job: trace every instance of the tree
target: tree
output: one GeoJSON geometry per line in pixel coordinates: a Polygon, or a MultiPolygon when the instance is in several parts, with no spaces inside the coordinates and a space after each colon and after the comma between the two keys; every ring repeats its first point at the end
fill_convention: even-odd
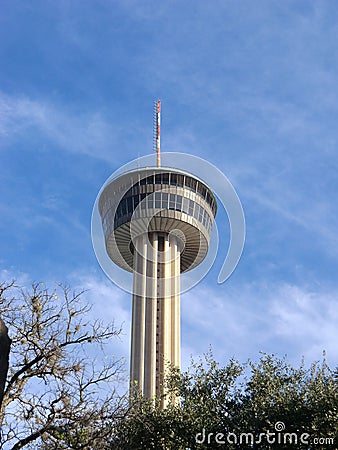
{"type": "Polygon", "coordinates": [[[338,385],[337,372],[332,371],[324,360],[322,364],[315,363],[307,370],[303,364],[298,368],[291,367],[284,358],[262,354],[258,363],[249,362],[245,365],[232,360],[224,366],[219,365],[209,353],[204,360],[193,362],[189,370],[181,374],[176,371],[172,372],[168,381],[170,389],[181,396],[181,407],[172,406],[164,410],[144,399],[136,399],[136,404],[120,422],[116,429],[112,442],[111,449],[127,450],[156,449],[177,450],[215,448],[238,449],[338,449],[338,385]]]}
{"type": "Polygon", "coordinates": [[[312,444],[312,447],[292,444],[285,448],[314,448],[336,449],[338,444],[338,384],[337,373],[329,368],[324,358],[322,363],[313,363],[309,369],[305,368],[303,362],[299,368],[294,368],[289,365],[285,358],[281,359],[271,355],[263,355],[258,364],[250,363],[252,377],[247,382],[241,398],[242,407],[240,415],[240,422],[243,428],[253,430],[256,435],[262,430],[266,429],[276,432],[279,424],[280,431],[297,434],[297,436],[309,434],[308,441],[314,443],[318,439],[328,439],[323,446],[312,444]]]}
{"type": "Polygon", "coordinates": [[[112,325],[105,326],[99,321],[86,322],[90,308],[82,302],[81,295],[61,286],[50,293],[42,284],[35,284],[29,291],[23,290],[11,283],[1,286],[0,315],[8,326],[12,342],[8,375],[0,411],[1,437],[2,448],[14,450],[23,448],[46,449],[104,449],[112,431],[113,419],[125,401],[124,397],[116,394],[118,382],[123,374],[121,361],[109,357],[104,358],[103,345],[121,332],[112,325]],[[99,353],[102,357],[100,362],[99,353]]]}
{"type": "Polygon", "coordinates": [[[102,364],[95,356],[106,341],[120,334],[113,325],[106,327],[98,321],[85,322],[90,308],[82,303],[81,295],[61,287],[50,293],[42,284],[35,284],[28,292],[10,284],[1,286],[0,314],[7,326],[12,340],[9,367],[0,413],[2,428],[2,448],[10,450],[24,449],[51,450],[73,449],[96,450],[195,450],[208,448],[247,449],[338,449],[338,371],[331,370],[324,360],[307,368],[302,364],[296,368],[287,363],[286,358],[262,354],[258,362],[240,363],[234,359],[223,365],[216,362],[210,353],[196,362],[183,374],[173,368],[166,382],[169,393],[181,399],[180,405],[174,404],[163,410],[159,398],[154,402],[137,395],[128,398],[116,392],[122,369],[120,361],[105,358],[102,364]]]}

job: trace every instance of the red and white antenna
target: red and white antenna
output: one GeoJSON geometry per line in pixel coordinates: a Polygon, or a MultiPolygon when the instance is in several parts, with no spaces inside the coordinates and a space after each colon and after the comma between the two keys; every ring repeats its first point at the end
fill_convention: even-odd
{"type": "Polygon", "coordinates": [[[161,102],[162,101],[158,100],[154,102],[154,127],[153,131],[154,137],[154,144],[155,150],[157,153],[157,167],[161,167],[160,143],[160,134],[161,114],[161,102]]]}

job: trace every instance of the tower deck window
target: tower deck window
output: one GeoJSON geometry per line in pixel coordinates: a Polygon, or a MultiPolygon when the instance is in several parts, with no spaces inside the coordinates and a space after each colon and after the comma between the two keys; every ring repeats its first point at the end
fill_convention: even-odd
{"type": "Polygon", "coordinates": [[[178,195],[177,194],[176,203],[176,209],[180,211],[181,211],[182,207],[182,196],[178,195]]]}
{"type": "Polygon", "coordinates": [[[189,200],[189,215],[193,216],[194,208],[194,206],[195,204],[193,200],[189,200]]]}
{"type": "Polygon", "coordinates": [[[141,203],[141,208],[144,209],[146,208],[146,195],[145,193],[141,193],[140,195],[141,203]]]}
{"type": "Polygon", "coordinates": [[[153,209],[154,205],[154,201],[152,200],[154,200],[152,195],[149,195],[147,199],[148,205],[147,204],[148,208],[153,209]]]}
{"type": "Polygon", "coordinates": [[[155,177],[155,184],[162,184],[162,174],[156,174],[155,177]]]}
{"type": "Polygon", "coordinates": [[[126,199],[123,199],[121,202],[121,207],[122,215],[125,215],[127,212],[127,206],[126,199]]]}
{"type": "Polygon", "coordinates": [[[184,185],[184,176],[180,174],[178,174],[177,179],[177,186],[181,186],[182,188],[184,185]]]}
{"type": "Polygon", "coordinates": [[[127,212],[129,213],[133,212],[132,197],[128,197],[130,198],[127,198],[127,212]]]}
{"type": "Polygon", "coordinates": [[[162,174],[163,178],[162,183],[165,184],[167,184],[168,186],[169,182],[169,173],[164,173],[162,174]]]}
{"type": "Polygon", "coordinates": [[[170,176],[170,184],[173,185],[177,185],[177,174],[173,173],[171,173],[170,176]]]}
{"type": "Polygon", "coordinates": [[[171,210],[175,209],[175,194],[170,194],[169,201],[169,209],[173,209],[171,210]]]}
{"type": "Polygon", "coordinates": [[[196,191],[196,189],[197,181],[194,179],[188,176],[186,176],[185,181],[185,186],[189,188],[194,191],[196,191]]]}
{"type": "Polygon", "coordinates": [[[160,192],[156,192],[155,195],[155,208],[161,208],[161,194],[160,192]]]}
{"type": "Polygon", "coordinates": [[[162,208],[168,208],[168,193],[164,192],[162,194],[162,208]]]}

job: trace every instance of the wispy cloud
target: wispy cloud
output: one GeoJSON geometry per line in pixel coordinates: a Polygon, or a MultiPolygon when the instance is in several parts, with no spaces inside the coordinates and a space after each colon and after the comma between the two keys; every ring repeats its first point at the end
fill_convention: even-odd
{"type": "Polygon", "coordinates": [[[125,356],[128,360],[129,350],[131,315],[131,301],[130,294],[126,293],[117,287],[109,280],[89,272],[75,272],[70,275],[70,283],[78,290],[84,290],[83,298],[91,305],[91,316],[95,319],[104,321],[106,323],[114,323],[117,328],[122,328],[122,332],[118,341],[114,343],[114,352],[120,356],[125,356]]]}
{"type": "Polygon", "coordinates": [[[86,155],[105,160],[111,159],[112,148],[120,141],[124,131],[117,124],[113,127],[109,124],[100,111],[86,112],[73,111],[54,105],[47,100],[38,100],[23,96],[10,96],[0,93],[0,139],[5,142],[17,137],[21,138],[30,132],[42,134],[49,142],[67,151],[86,155]]]}
{"type": "MultiPolygon", "coordinates": [[[[323,351],[327,352],[328,363],[334,365],[338,365],[338,350],[336,344],[338,340],[338,291],[315,292],[309,287],[292,285],[285,283],[265,283],[248,284],[237,286],[227,284],[213,289],[201,284],[182,296],[181,302],[182,362],[183,369],[188,367],[191,356],[198,357],[211,347],[217,360],[223,361],[233,356],[242,361],[259,358],[259,351],[281,355],[287,355],[291,362],[296,363],[304,356],[307,364],[322,358],[323,351]]],[[[70,274],[69,279],[72,288],[78,291],[85,290],[82,298],[92,306],[90,317],[94,320],[101,320],[108,324],[114,322],[117,328],[122,327],[122,334],[104,350],[107,354],[125,358],[128,366],[130,347],[131,296],[115,286],[108,280],[92,271],[83,271],[70,274]]],[[[18,284],[29,286],[29,274],[19,273],[3,269],[0,273],[1,280],[17,279],[18,284]]],[[[46,285],[52,288],[54,284],[47,281],[46,285]]]]}
{"type": "Polygon", "coordinates": [[[212,289],[201,286],[182,296],[182,348],[184,364],[188,361],[190,355],[196,356],[207,351],[210,345],[217,359],[222,360],[235,356],[243,361],[249,358],[257,359],[260,351],[282,355],[286,354],[292,362],[298,362],[304,355],[307,363],[320,359],[325,349],[330,363],[338,364],[338,351],[335,344],[338,339],[337,321],[338,317],[338,297],[336,291],[323,293],[313,292],[309,288],[281,283],[253,283],[230,288],[226,287],[212,289]],[[225,293],[222,297],[220,290],[225,293]]]}
{"type": "Polygon", "coordinates": [[[338,340],[338,330],[337,326],[338,318],[338,291],[321,293],[303,289],[298,286],[282,285],[277,293],[276,297],[272,296],[269,311],[274,324],[276,338],[280,338],[287,345],[294,347],[296,351],[300,351],[308,358],[318,358],[323,350],[327,351],[329,359],[338,363],[338,350],[336,344],[338,340]]]}
{"type": "Polygon", "coordinates": [[[10,268],[2,269],[1,267],[0,272],[0,282],[3,283],[10,283],[11,281],[15,281],[16,286],[23,286],[21,287],[27,286],[31,283],[29,275],[26,273],[10,268]]]}

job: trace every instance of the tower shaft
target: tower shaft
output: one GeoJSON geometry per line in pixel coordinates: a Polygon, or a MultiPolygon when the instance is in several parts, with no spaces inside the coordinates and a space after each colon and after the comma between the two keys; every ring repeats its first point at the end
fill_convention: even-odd
{"type": "MultiPolygon", "coordinates": [[[[180,254],[179,241],[175,236],[160,232],[143,233],[134,240],[134,280],[132,316],[131,355],[131,383],[136,386],[146,398],[163,397],[164,391],[163,381],[171,365],[180,368],[180,254]]],[[[163,406],[167,403],[168,399],[163,398],[162,402],[163,406]]]]}

